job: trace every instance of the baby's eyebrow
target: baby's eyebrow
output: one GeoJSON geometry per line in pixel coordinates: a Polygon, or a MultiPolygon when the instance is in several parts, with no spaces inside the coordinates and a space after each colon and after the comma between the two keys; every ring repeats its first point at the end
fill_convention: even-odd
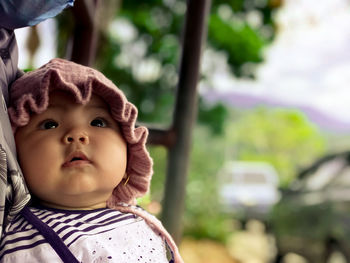
{"type": "Polygon", "coordinates": [[[87,111],[100,112],[104,112],[108,113],[110,111],[109,108],[107,108],[101,105],[90,105],[87,107],[86,108],[87,111]]]}

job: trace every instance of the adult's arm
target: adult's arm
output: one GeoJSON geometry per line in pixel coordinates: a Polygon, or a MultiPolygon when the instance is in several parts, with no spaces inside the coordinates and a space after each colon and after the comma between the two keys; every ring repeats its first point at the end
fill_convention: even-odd
{"type": "Polygon", "coordinates": [[[42,21],[55,16],[68,6],[72,6],[75,0],[0,0],[0,27],[8,29],[12,29],[28,26],[32,26],[42,21]]]}

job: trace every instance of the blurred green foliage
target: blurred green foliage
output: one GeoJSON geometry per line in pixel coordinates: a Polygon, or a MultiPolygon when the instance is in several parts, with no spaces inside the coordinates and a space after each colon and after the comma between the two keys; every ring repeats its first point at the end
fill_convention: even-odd
{"type": "MultiPolygon", "coordinates": [[[[213,137],[207,126],[197,126],[194,133],[194,139],[191,156],[191,161],[187,188],[186,205],[186,209],[184,223],[185,234],[197,238],[209,238],[217,240],[224,241],[227,234],[227,224],[221,225],[228,218],[221,213],[217,197],[218,185],[216,182],[216,176],[217,172],[223,164],[224,160],[224,152],[222,148],[224,142],[221,137],[213,137]]],[[[150,147],[152,156],[155,162],[151,190],[152,199],[161,202],[164,188],[164,179],[166,152],[162,147],[150,147]]]]}
{"type": "Polygon", "coordinates": [[[324,137],[316,126],[311,123],[304,114],[296,110],[274,108],[274,109],[260,107],[252,111],[247,111],[236,117],[232,122],[228,122],[225,131],[226,142],[231,145],[236,145],[229,150],[228,155],[230,159],[261,161],[266,161],[274,165],[279,174],[281,187],[287,186],[295,177],[300,169],[304,168],[309,165],[317,158],[324,154],[327,148],[326,142],[324,137]]]}
{"type": "Polygon", "coordinates": [[[228,60],[234,73],[240,76],[244,75],[244,71],[241,70],[243,65],[248,62],[262,62],[262,56],[261,52],[262,48],[265,44],[264,39],[257,34],[259,33],[246,24],[236,27],[234,24],[228,23],[220,18],[218,14],[213,14],[210,19],[209,28],[209,35],[212,43],[214,47],[221,50],[225,50],[229,53],[228,60]]]}
{"type": "Polygon", "coordinates": [[[199,106],[201,109],[198,114],[198,123],[204,125],[208,126],[208,127],[213,135],[220,136],[224,133],[225,125],[225,121],[226,121],[229,114],[229,113],[225,105],[218,103],[214,105],[209,105],[202,100],[204,99],[200,99],[199,106]]]}

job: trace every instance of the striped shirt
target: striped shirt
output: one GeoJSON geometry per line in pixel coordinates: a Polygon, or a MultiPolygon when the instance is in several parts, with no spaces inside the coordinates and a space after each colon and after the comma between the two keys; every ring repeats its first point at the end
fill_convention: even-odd
{"type": "MultiPolygon", "coordinates": [[[[79,261],[84,263],[95,262],[133,262],[137,263],[142,262],[169,262],[167,259],[164,241],[147,225],[143,219],[130,213],[122,213],[118,211],[106,208],[102,209],[81,211],[63,210],[48,208],[36,208],[30,207],[31,212],[55,231],[64,243],[79,261]]],[[[10,225],[6,228],[0,247],[0,263],[15,262],[62,262],[56,253],[37,229],[19,214],[10,225]]]]}

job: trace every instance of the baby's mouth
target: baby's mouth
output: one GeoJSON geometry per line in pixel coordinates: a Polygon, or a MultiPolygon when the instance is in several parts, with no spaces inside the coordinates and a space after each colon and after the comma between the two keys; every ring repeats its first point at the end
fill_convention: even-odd
{"type": "Polygon", "coordinates": [[[69,161],[72,162],[80,160],[85,160],[82,158],[78,157],[74,157],[73,159],[72,157],[72,160],[69,161]]]}
{"type": "Polygon", "coordinates": [[[88,164],[92,163],[91,162],[84,153],[79,151],[80,152],[74,152],[68,155],[68,156],[65,160],[63,167],[67,167],[80,166],[88,164]]]}

